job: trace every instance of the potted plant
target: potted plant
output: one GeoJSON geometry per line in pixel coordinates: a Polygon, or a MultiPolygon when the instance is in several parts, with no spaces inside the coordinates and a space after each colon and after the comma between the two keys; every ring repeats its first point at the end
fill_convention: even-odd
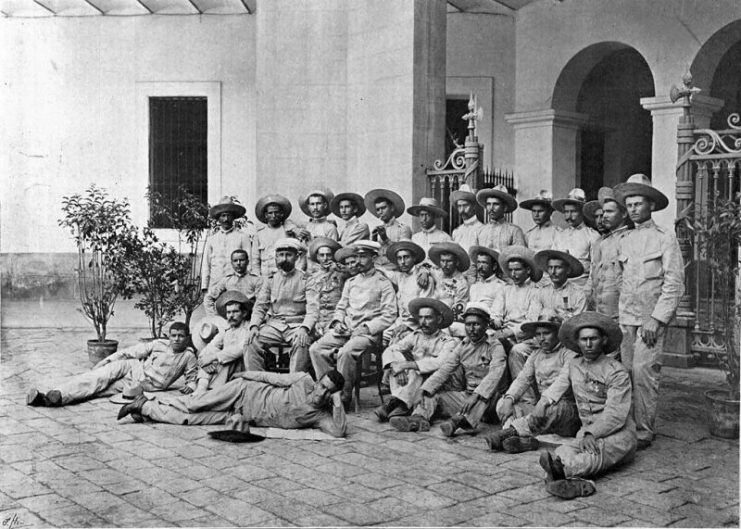
{"type": "Polygon", "coordinates": [[[123,262],[125,243],[135,231],[130,219],[130,206],[126,199],[119,200],[110,197],[106,189],[98,188],[93,184],[84,193],[62,197],[62,217],[58,221],[59,225],[69,230],[75,240],[78,256],[77,276],[79,293],[82,306],[79,310],[94,325],[98,339],[87,341],[90,361],[94,364],[116,351],[119,342],[107,338],[107,330],[108,322],[113,315],[115,303],[120,291],[120,274],[123,262]]]}
{"type": "Polygon", "coordinates": [[[727,199],[716,197],[715,204],[706,211],[700,212],[693,218],[685,217],[685,223],[694,234],[699,247],[701,261],[713,275],[715,288],[710,294],[716,297],[716,305],[720,311],[717,322],[724,347],[724,354],[715,353],[720,368],[725,372],[727,387],[713,388],[704,392],[709,406],[710,432],[714,435],[727,438],[739,438],[739,345],[741,321],[741,278],[739,278],[739,248],[741,244],[741,206],[738,199],[727,199]]]}

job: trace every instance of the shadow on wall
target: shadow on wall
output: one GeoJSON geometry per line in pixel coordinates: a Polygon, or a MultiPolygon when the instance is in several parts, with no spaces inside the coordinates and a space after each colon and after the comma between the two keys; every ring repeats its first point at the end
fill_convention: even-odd
{"type": "Polygon", "coordinates": [[[43,298],[48,299],[70,300],[78,298],[75,269],[77,262],[77,254],[71,253],[54,254],[32,253],[22,254],[0,254],[0,275],[2,282],[0,289],[0,294],[4,300],[30,300],[43,298]]]}

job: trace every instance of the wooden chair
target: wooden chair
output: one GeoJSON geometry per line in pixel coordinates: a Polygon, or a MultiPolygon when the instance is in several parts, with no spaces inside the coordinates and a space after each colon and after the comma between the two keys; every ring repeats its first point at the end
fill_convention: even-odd
{"type": "Polygon", "coordinates": [[[383,374],[382,361],[382,355],[383,349],[380,344],[371,348],[360,356],[356,365],[356,372],[354,386],[354,408],[356,413],[359,412],[360,390],[361,386],[366,387],[372,385],[376,385],[381,403],[384,402],[381,384],[383,374]]]}

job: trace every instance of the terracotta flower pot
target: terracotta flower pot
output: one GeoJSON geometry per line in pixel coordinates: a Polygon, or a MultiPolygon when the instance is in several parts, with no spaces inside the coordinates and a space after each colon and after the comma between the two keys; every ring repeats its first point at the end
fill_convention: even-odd
{"type": "Polygon", "coordinates": [[[118,341],[114,340],[106,340],[102,341],[94,340],[88,340],[87,344],[89,360],[93,366],[95,365],[103,359],[116,352],[118,345],[118,341]]]}
{"type": "Polygon", "coordinates": [[[710,433],[715,436],[731,439],[739,438],[739,400],[735,400],[731,399],[729,391],[721,389],[715,389],[704,392],[709,409],[710,433]]]}

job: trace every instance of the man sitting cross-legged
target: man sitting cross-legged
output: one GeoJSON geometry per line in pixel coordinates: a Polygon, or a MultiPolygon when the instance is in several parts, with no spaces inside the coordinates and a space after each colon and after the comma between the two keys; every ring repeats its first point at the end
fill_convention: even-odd
{"type": "Polygon", "coordinates": [[[582,356],[567,363],[552,384],[542,395],[531,415],[535,417],[547,417],[549,408],[559,402],[571,389],[575,397],[582,426],[576,435],[578,445],[561,445],[555,451],[555,459],[549,451],[541,454],[540,462],[547,474],[546,487],[549,493],[566,499],[592,494],[595,490],[593,483],[580,478],[593,477],[616,465],[633,459],[637,446],[636,426],[631,413],[632,391],[629,373],[621,363],[604,354],[618,348],[623,336],[618,324],[608,317],[595,312],[584,312],[563,323],[559,336],[560,340],[569,349],[580,349],[582,356]]]}
{"type": "Polygon", "coordinates": [[[412,424],[407,421],[395,422],[394,418],[409,415],[415,404],[415,397],[424,380],[439,367],[446,356],[452,352],[459,341],[441,330],[450,326],[453,320],[453,312],[447,305],[433,298],[416,298],[409,303],[409,312],[418,321],[416,330],[385,350],[382,357],[383,368],[387,370],[391,395],[388,401],[375,410],[378,420],[382,422],[392,419],[392,426],[403,431],[429,430],[429,423],[418,416],[412,417],[412,424]]]}
{"type": "Polygon", "coordinates": [[[495,407],[508,382],[505,350],[499,341],[487,341],[486,331],[489,321],[488,307],[482,303],[470,302],[463,313],[465,325],[466,338],[454,349],[453,353],[444,358],[441,366],[424,383],[421,388],[421,400],[414,410],[412,417],[422,424],[426,424],[435,416],[450,417],[440,425],[444,435],[451,438],[458,428],[475,429],[481,420],[488,421],[495,419],[495,407]]]}
{"type": "Polygon", "coordinates": [[[174,398],[163,397],[150,400],[141,395],[131,403],[124,405],[119,412],[118,419],[131,415],[135,422],[142,422],[146,417],[152,421],[183,425],[198,425],[221,424],[236,415],[245,422],[260,427],[272,427],[288,429],[317,428],[335,437],[343,437],[346,432],[346,419],[340,398],[340,391],[344,383],[343,377],[336,371],[328,371],[316,384],[308,373],[281,374],[257,371],[239,372],[229,383],[203,395],[174,398]]]}
{"type": "Polygon", "coordinates": [[[125,384],[136,385],[147,391],[165,391],[179,378],[184,374],[186,383],[181,392],[190,393],[195,390],[197,367],[194,351],[188,346],[189,330],[183,322],[173,322],[168,330],[169,340],[160,339],[135,345],[117,352],[100,361],[91,371],[72,377],[45,394],[32,387],[27,396],[27,404],[31,406],[41,406],[58,407],[93,397],[111,395],[121,390],[125,384]]]}
{"type": "Polygon", "coordinates": [[[536,420],[530,415],[537,401],[532,392],[533,386],[539,395],[546,391],[557,377],[564,365],[577,356],[575,352],[568,349],[560,343],[558,335],[561,324],[561,317],[551,310],[542,311],[537,321],[526,322],[522,326],[523,332],[534,337],[538,345],[504,395],[497,405],[497,413],[503,425],[503,429],[486,437],[486,441],[492,450],[505,450],[511,453],[517,453],[530,449],[537,449],[537,441],[531,436],[553,433],[566,437],[573,437],[581,426],[573,395],[569,392],[555,404],[548,407],[544,418],[536,420]]]}

